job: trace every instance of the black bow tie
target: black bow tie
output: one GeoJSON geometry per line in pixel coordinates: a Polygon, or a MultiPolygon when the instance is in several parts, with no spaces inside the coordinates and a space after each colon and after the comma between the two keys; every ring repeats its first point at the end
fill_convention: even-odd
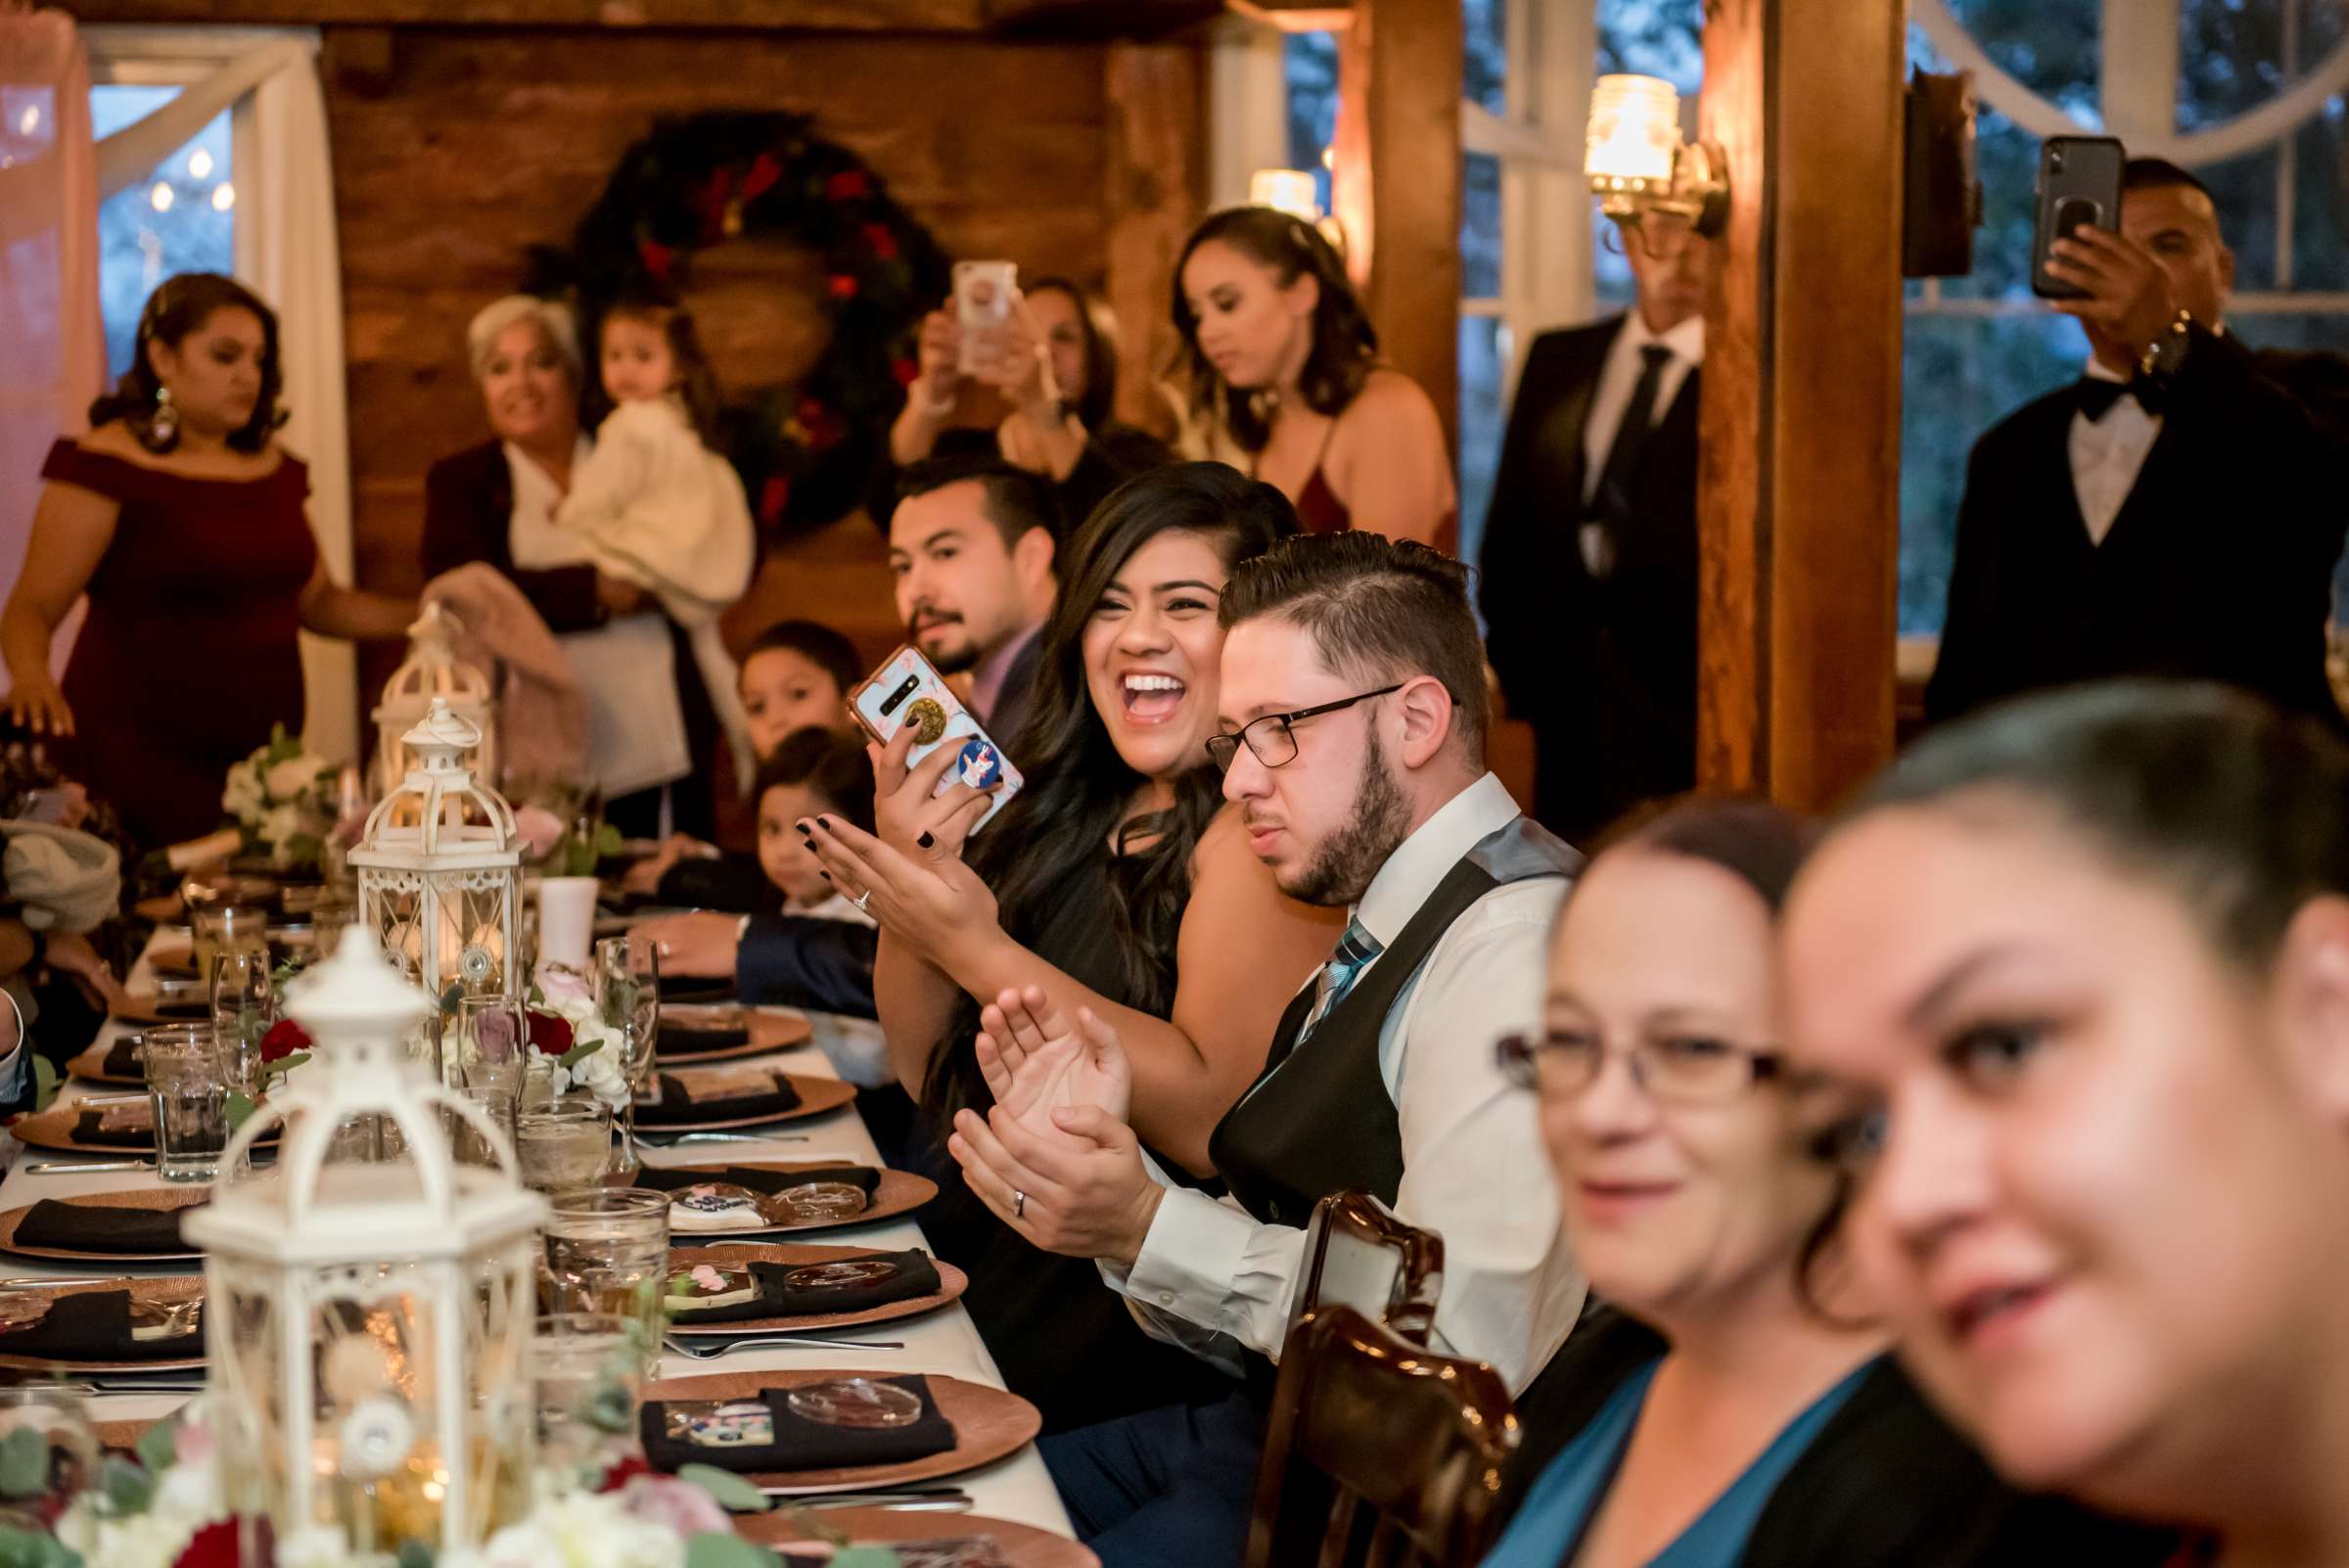
{"type": "Polygon", "coordinates": [[[2093,423],[2100,422],[2123,395],[2133,396],[2149,416],[2161,413],[2159,392],[2142,377],[2132,382],[2125,383],[2084,376],[2074,383],[2071,392],[2075,409],[2093,423]]]}

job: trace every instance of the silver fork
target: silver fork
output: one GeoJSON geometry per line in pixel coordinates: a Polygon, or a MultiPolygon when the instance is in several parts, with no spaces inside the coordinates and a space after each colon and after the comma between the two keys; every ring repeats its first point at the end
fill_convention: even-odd
{"type": "Polygon", "coordinates": [[[976,1504],[968,1493],[957,1489],[922,1490],[889,1493],[860,1493],[802,1495],[779,1489],[761,1488],[762,1495],[771,1499],[777,1511],[795,1508],[815,1510],[845,1508],[881,1508],[896,1511],[969,1512],[976,1504]]]}
{"type": "Polygon", "coordinates": [[[731,1339],[714,1338],[706,1342],[685,1339],[675,1335],[664,1336],[664,1346],[672,1353],[696,1360],[712,1360],[743,1350],[762,1348],[813,1348],[855,1351],[870,1350],[902,1350],[902,1341],[855,1341],[785,1334],[757,1334],[731,1339]]]}

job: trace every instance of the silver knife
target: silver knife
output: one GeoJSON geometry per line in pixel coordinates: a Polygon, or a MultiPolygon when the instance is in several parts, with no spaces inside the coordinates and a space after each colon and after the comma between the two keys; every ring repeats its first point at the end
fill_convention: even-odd
{"type": "Polygon", "coordinates": [[[694,1143],[720,1143],[808,1142],[812,1140],[808,1134],[777,1134],[723,1131],[691,1131],[671,1134],[638,1133],[638,1141],[657,1147],[666,1148],[694,1143]]]}
{"type": "Polygon", "coordinates": [[[155,1162],[148,1160],[123,1160],[92,1162],[63,1161],[38,1161],[29,1163],[20,1168],[29,1174],[90,1174],[119,1172],[152,1172],[156,1170],[155,1162]]]}

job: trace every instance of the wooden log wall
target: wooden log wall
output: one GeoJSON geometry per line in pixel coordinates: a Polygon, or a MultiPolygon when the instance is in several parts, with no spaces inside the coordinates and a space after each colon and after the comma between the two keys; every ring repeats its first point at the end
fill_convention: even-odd
{"type": "MultiPolygon", "coordinates": [[[[1196,49],[1182,44],[997,41],[969,34],[872,34],[403,26],[326,29],[325,65],[345,288],[357,568],[361,582],[398,591],[418,586],[424,475],[433,461],[488,435],[465,354],[464,328],[474,310],[516,285],[526,246],[565,241],[624,149],[660,116],[709,109],[774,108],[812,113],[818,131],[858,153],[953,256],[1010,256],[1027,276],[1059,272],[1105,288],[1124,318],[1127,367],[1120,403],[1130,418],[1149,416],[1148,371],[1166,360],[1167,272],[1200,201],[1200,69],[1196,49]]],[[[721,379],[768,383],[811,362],[825,340],[813,258],[784,247],[737,242],[697,255],[691,300],[721,379]]],[[[857,514],[774,555],[727,628],[738,641],[787,614],[833,622],[877,658],[898,635],[878,533],[857,514]]]]}

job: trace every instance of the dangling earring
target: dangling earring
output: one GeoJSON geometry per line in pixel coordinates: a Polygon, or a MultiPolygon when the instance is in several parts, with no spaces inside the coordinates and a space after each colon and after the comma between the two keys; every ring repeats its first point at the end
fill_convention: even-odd
{"type": "Polygon", "coordinates": [[[150,443],[160,450],[167,448],[175,442],[179,420],[171,395],[167,388],[162,388],[158,391],[156,406],[149,420],[150,443]]]}

